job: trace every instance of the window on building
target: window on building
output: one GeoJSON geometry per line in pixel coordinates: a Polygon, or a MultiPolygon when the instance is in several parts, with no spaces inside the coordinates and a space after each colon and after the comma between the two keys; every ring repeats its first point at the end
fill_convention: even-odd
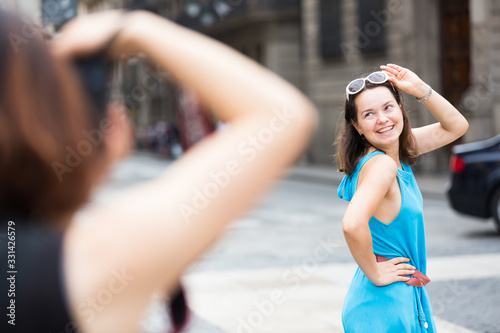
{"type": "Polygon", "coordinates": [[[386,34],[386,22],[380,18],[385,10],[385,0],[358,0],[358,34],[357,34],[359,50],[363,53],[383,52],[387,49],[386,34]]]}
{"type": "Polygon", "coordinates": [[[341,0],[321,0],[320,5],[320,48],[321,56],[326,59],[338,57],[342,55],[341,42],[341,0]]]}

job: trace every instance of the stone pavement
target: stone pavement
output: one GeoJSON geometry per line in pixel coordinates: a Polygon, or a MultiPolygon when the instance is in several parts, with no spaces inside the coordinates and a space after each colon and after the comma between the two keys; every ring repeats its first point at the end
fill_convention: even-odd
{"type": "MultiPolygon", "coordinates": [[[[301,266],[275,268],[187,273],[183,280],[187,288],[190,305],[196,316],[228,333],[330,333],[343,332],[341,317],[342,303],[352,277],[357,267],[355,263],[344,263],[320,265],[314,256],[304,259],[301,266]]],[[[500,267],[491,263],[500,262],[500,254],[485,254],[429,258],[428,270],[433,272],[432,281],[453,281],[449,288],[449,294],[443,302],[453,301],[454,297],[459,297],[461,287],[456,282],[462,279],[496,277],[500,277],[500,267]]],[[[338,186],[343,176],[331,166],[297,166],[287,171],[286,178],[297,181],[303,181],[338,186]]],[[[424,197],[441,200],[445,200],[445,185],[449,178],[449,175],[437,176],[416,175],[416,177],[424,197]]],[[[472,331],[436,317],[436,324],[439,333],[474,333],[472,331]]]]}
{"type": "MultiPolygon", "coordinates": [[[[289,267],[279,267],[229,270],[189,271],[183,278],[194,319],[186,333],[330,333],[343,332],[341,320],[341,308],[348,286],[356,268],[355,263],[324,263],[313,255],[303,259],[300,265],[289,267]]],[[[492,264],[500,262],[500,254],[459,255],[440,257],[428,257],[428,271],[433,273],[430,277],[433,282],[442,283],[447,286],[435,304],[448,304],[457,300],[464,291],[465,282],[469,279],[500,278],[500,267],[492,264]]],[[[153,178],[163,171],[168,162],[163,160],[151,160],[139,154],[127,161],[129,167],[115,170],[113,180],[106,191],[100,192],[103,198],[110,193],[137,180],[153,178]]],[[[292,168],[287,172],[286,179],[329,185],[335,188],[341,181],[343,175],[335,171],[334,166],[306,166],[300,165],[292,168]]],[[[417,181],[425,198],[445,200],[445,184],[450,176],[425,176],[417,175],[417,181]]],[[[440,333],[475,333],[436,316],[436,324],[440,333]]]]}
{"type": "MultiPolygon", "coordinates": [[[[195,314],[225,332],[238,333],[332,333],[343,332],[341,320],[342,303],[351,279],[356,269],[355,263],[318,265],[314,257],[304,259],[300,267],[207,272],[188,274],[183,279],[188,291],[190,307],[195,314]]],[[[462,292],[459,281],[474,278],[500,277],[500,254],[482,254],[447,257],[434,257],[428,259],[428,270],[434,273],[430,277],[432,281],[451,281],[448,294],[444,296],[442,302],[453,302],[462,292]]],[[[474,333],[472,331],[435,317],[438,333],[474,333]]]]}

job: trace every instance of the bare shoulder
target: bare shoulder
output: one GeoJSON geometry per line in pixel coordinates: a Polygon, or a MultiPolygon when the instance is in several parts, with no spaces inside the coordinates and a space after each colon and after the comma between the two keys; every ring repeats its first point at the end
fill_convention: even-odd
{"type": "Polygon", "coordinates": [[[362,168],[360,172],[359,186],[363,183],[380,184],[384,184],[389,186],[396,177],[398,168],[396,162],[390,157],[384,154],[379,154],[369,159],[366,163],[362,168]]]}

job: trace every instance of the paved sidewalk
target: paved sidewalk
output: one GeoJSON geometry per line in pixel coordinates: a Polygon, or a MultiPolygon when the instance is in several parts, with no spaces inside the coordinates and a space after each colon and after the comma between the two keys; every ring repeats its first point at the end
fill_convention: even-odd
{"type": "MultiPolygon", "coordinates": [[[[195,273],[187,275],[183,280],[189,292],[190,308],[201,318],[228,333],[342,333],[341,312],[343,300],[356,267],[355,263],[323,265],[314,265],[314,260],[305,260],[300,268],[290,267],[266,269],[195,273]]],[[[433,282],[450,281],[456,290],[451,290],[457,294],[461,292],[459,281],[474,278],[500,277],[500,266],[496,265],[500,260],[500,254],[482,254],[451,257],[436,257],[428,259],[428,270],[433,273],[429,276],[433,282]]],[[[475,332],[435,317],[438,333],[473,333],[475,332]]]]}
{"type": "MultiPolygon", "coordinates": [[[[232,333],[342,333],[341,309],[348,286],[357,266],[353,263],[320,265],[311,258],[305,258],[298,271],[295,267],[198,272],[188,273],[183,279],[188,295],[190,307],[194,313],[194,324],[189,332],[198,333],[219,332],[232,333]]],[[[491,265],[500,261],[500,254],[488,255],[478,255],[443,257],[429,257],[428,262],[428,270],[432,281],[453,281],[475,278],[500,277],[500,267],[491,265]]],[[[114,174],[109,189],[95,199],[103,199],[112,192],[139,179],[147,180],[156,177],[167,168],[170,161],[161,159],[151,160],[148,154],[138,153],[126,162],[129,167],[117,170],[114,174]]],[[[308,182],[327,185],[336,188],[344,175],[336,171],[334,165],[297,165],[286,172],[285,177],[290,180],[308,182]]],[[[416,175],[417,181],[425,198],[445,200],[445,183],[450,179],[448,175],[429,176],[425,175],[416,175]]],[[[476,333],[469,330],[435,317],[439,333],[476,333]]]]}

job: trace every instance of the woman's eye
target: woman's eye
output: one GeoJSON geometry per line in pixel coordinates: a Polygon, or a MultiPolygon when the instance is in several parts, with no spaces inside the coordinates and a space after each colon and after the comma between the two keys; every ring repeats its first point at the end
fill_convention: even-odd
{"type": "Polygon", "coordinates": [[[365,117],[366,119],[369,115],[370,116],[374,114],[372,112],[369,112],[365,113],[365,117]]]}
{"type": "Polygon", "coordinates": [[[394,107],[391,105],[387,105],[385,109],[391,109],[394,107]]]}

